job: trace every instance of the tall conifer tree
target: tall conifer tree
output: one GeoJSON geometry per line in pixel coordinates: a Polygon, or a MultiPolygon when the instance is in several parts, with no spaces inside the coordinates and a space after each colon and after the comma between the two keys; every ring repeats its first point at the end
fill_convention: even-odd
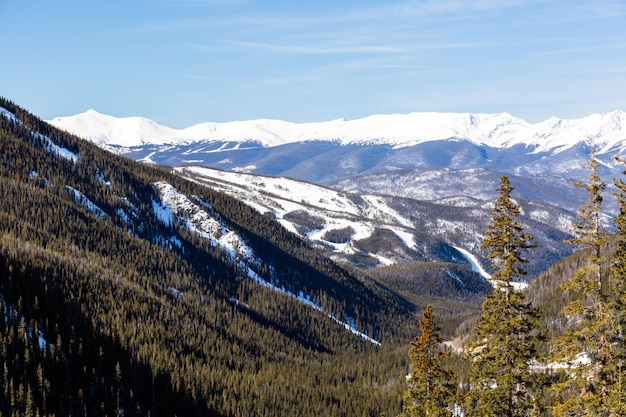
{"type": "MultiPolygon", "coordinates": [[[[609,377],[608,409],[615,415],[621,416],[626,415],[626,361],[626,228],[626,182],[621,179],[614,179],[614,184],[618,191],[614,193],[619,206],[619,213],[615,216],[616,233],[618,237],[618,247],[614,257],[614,262],[610,270],[609,280],[612,297],[608,307],[610,319],[612,320],[612,332],[610,336],[611,347],[610,351],[611,357],[607,363],[607,373],[609,377]]],[[[625,160],[616,157],[617,162],[626,164],[625,160]]],[[[621,173],[626,175],[626,170],[621,173]]]]}
{"type": "Polygon", "coordinates": [[[611,354],[610,337],[612,322],[609,312],[609,294],[608,275],[603,267],[605,259],[602,255],[602,249],[608,239],[608,234],[601,225],[601,207],[603,199],[602,194],[606,187],[598,172],[599,164],[595,150],[591,145],[589,161],[583,167],[591,171],[586,182],[577,182],[572,185],[588,191],[587,202],[578,208],[578,222],[573,225],[574,238],[568,241],[581,249],[586,249],[588,253],[587,260],[562,286],[563,290],[574,295],[574,299],[562,310],[565,316],[571,318],[569,326],[552,344],[553,360],[558,363],[567,364],[567,374],[562,381],[554,385],[552,390],[557,393],[554,413],[558,416],[608,416],[608,397],[609,377],[607,367],[611,354]]]}
{"type": "Polygon", "coordinates": [[[488,256],[495,271],[492,277],[495,288],[493,292],[484,302],[474,341],[468,345],[468,358],[471,362],[469,376],[470,388],[465,397],[465,416],[504,416],[508,417],[529,416],[533,407],[537,408],[539,386],[537,374],[531,371],[530,366],[536,355],[536,345],[542,335],[538,330],[540,326],[539,313],[530,303],[525,301],[525,294],[515,284],[526,272],[522,266],[529,261],[522,256],[522,251],[534,247],[532,237],[524,233],[524,227],[516,221],[521,209],[510,196],[514,188],[510,185],[508,177],[503,176],[493,210],[493,220],[484,233],[483,248],[489,250],[488,256]]]}
{"type": "Polygon", "coordinates": [[[436,417],[448,417],[452,415],[456,391],[455,378],[453,372],[445,366],[444,361],[449,356],[449,352],[441,350],[442,339],[439,327],[434,323],[432,306],[428,305],[424,311],[420,323],[421,335],[412,340],[409,355],[411,363],[411,375],[409,379],[409,386],[404,397],[404,415],[415,417],[421,416],[436,417]]]}

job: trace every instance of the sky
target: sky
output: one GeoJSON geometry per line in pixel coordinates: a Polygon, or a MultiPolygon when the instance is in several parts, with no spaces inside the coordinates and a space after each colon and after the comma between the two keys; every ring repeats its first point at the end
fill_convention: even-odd
{"type": "Polygon", "coordinates": [[[44,119],[81,113],[89,109],[118,117],[141,116],[177,129],[203,122],[222,122],[265,118],[299,122],[362,118],[369,115],[419,112],[508,113],[534,123],[551,117],[572,118],[626,109],[626,1],[534,0],[378,0],[255,1],[251,0],[0,0],[1,55],[0,68],[0,94],[44,119]]]}

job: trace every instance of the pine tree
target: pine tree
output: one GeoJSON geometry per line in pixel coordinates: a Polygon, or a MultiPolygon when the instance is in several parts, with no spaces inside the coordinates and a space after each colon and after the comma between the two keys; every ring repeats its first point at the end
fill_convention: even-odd
{"type": "Polygon", "coordinates": [[[404,415],[414,417],[419,416],[448,417],[452,415],[453,402],[456,394],[455,377],[452,371],[445,366],[444,362],[451,352],[441,350],[442,339],[439,327],[434,323],[432,306],[428,305],[424,311],[420,323],[421,335],[414,338],[409,351],[409,356],[411,363],[411,374],[409,380],[409,387],[405,393],[404,400],[404,415]]]}
{"type": "MultiPolygon", "coordinates": [[[[610,270],[609,280],[612,297],[607,308],[612,324],[610,338],[611,347],[610,351],[611,357],[607,362],[607,373],[609,380],[608,404],[610,412],[616,415],[626,415],[626,380],[624,376],[626,369],[626,342],[624,338],[626,333],[626,183],[621,179],[614,179],[614,184],[618,191],[614,193],[619,206],[619,212],[614,219],[619,240],[618,245],[614,258],[614,262],[610,270]]],[[[616,157],[617,162],[626,164],[625,160],[616,157]]]]}
{"type": "Polygon", "coordinates": [[[609,299],[608,276],[603,267],[605,259],[602,255],[602,248],[608,240],[608,234],[601,225],[601,215],[602,193],[607,187],[598,174],[599,164],[594,147],[590,147],[590,159],[583,167],[592,170],[586,182],[577,182],[572,185],[586,190],[588,194],[587,202],[578,208],[578,222],[573,225],[574,238],[568,241],[581,249],[589,250],[587,260],[562,286],[563,290],[574,295],[574,299],[563,309],[563,313],[572,323],[552,344],[553,360],[558,363],[564,363],[568,365],[566,376],[551,389],[557,393],[557,403],[554,407],[555,415],[608,415],[608,382],[607,366],[610,356],[610,335],[612,323],[607,309],[609,299]]]}
{"type": "Polygon", "coordinates": [[[465,398],[465,416],[529,416],[538,403],[538,393],[541,388],[538,375],[529,368],[536,355],[537,344],[544,335],[539,331],[540,323],[538,310],[525,300],[525,293],[514,285],[526,272],[522,266],[529,261],[522,256],[522,251],[534,247],[531,236],[524,233],[524,227],[516,221],[521,209],[510,196],[514,188],[510,185],[508,177],[503,176],[493,210],[493,221],[484,233],[483,248],[489,250],[488,256],[495,271],[492,277],[495,287],[493,292],[483,303],[481,316],[475,332],[475,340],[468,345],[468,358],[471,362],[469,377],[470,386],[465,398]]]}

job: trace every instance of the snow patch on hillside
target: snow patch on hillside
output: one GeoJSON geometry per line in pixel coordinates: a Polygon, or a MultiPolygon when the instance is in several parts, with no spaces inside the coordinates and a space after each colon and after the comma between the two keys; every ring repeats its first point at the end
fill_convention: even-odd
{"type": "MultiPolygon", "coordinates": [[[[369,204],[372,216],[384,221],[396,223],[409,228],[413,228],[413,225],[410,221],[399,214],[385,203],[382,197],[370,195],[365,195],[361,197],[369,204]]],[[[371,213],[366,212],[366,215],[371,213]]]]}
{"type": "Polygon", "coordinates": [[[396,228],[389,227],[389,229],[395,233],[404,243],[407,247],[412,249],[416,247],[415,237],[413,233],[409,231],[396,228]]]}
{"type": "Polygon", "coordinates": [[[83,207],[84,207],[100,218],[106,218],[106,213],[98,206],[78,190],[70,186],[66,185],[66,189],[72,192],[74,197],[74,201],[83,207]]]}
{"type": "MultiPolygon", "coordinates": [[[[476,257],[470,252],[460,247],[454,246],[455,249],[462,253],[465,258],[469,261],[472,266],[472,270],[479,273],[483,277],[486,279],[495,287],[499,284],[504,285],[504,282],[496,280],[493,280],[491,275],[486,272],[476,257]]],[[[522,282],[508,282],[516,291],[520,291],[528,287],[528,283],[522,282]]]]}
{"type": "Polygon", "coordinates": [[[209,241],[214,246],[218,246],[228,254],[231,260],[242,258],[249,262],[257,262],[252,249],[234,232],[225,227],[208,213],[171,185],[163,181],[153,184],[159,193],[160,202],[153,202],[153,207],[155,211],[155,215],[167,225],[170,225],[174,215],[188,230],[196,233],[203,238],[209,241]]]}
{"type": "Polygon", "coordinates": [[[96,173],[96,178],[99,183],[109,189],[110,189],[112,185],[110,181],[106,180],[103,173],[98,169],[96,173]]]}
{"type": "Polygon", "coordinates": [[[17,120],[16,115],[2,107],[0,107],[0,115],[1,115],[13,121],[14,122],[18,121],[17,120]]]}
{"type": "Polygon", "coordinates": [[[340,324],[347,330],[365,340],[378,346],[381,346],[381,342],[377,341],[366,334],[357,330],[353,320],[349,323],[344,322],[330,315],[328,317],[340,324]]]}
{"type": "Polygon", "coordinates": [[[478,260],[472,253],[467,250],[457,246],[453,246],[456,250],[460,252],[470,263],[473,271],[477,272],[484,278],[491,281],[491,276],[482,266],[478,260]]]}
{"type": "MultiPolygon", "coordinates": [[[[295,299],[313,309],[318,311],[323,312],[322,306],[314,302],[309,295],[305,294],[301,290],[298,295],[288,291],[284,288],[274,285],[262,279],[260,276],[250,269],[248,269],[248,277],[260,285],[270,289],[273,291],[286,295],[295,299]]],[[[357,330],[354,319],[348,318],[347,320],[343,321],[337,318],[333,314],[329,314],[326,316],[339,324],[352,333],[373,344],[380,346],[380,342],[370,337],[366,334],[357,330]]],[[[239,300],[232,300],[235,304],[240,305],[239,300]]],[[[248,305],[241,304],[248,308],[250,307],[248,305]]]]}
{"type": "Polygon", "coordinates": [[[243,189],[248,193],[252,193],[256,201],[268,204],[269,199],[283,203],[281,212],[287,212],[299,208],[303,205],[307,205],[333,212],[341,213],[358,214],[359,208],[345,197],[343,193],[316,185],[281,177],[266,177],[238,172],[230,172],[201,167],[179,167],[176,171],[198,175],[205,178],[214,178],[223,182],[217,186],[230,194],[235,192],[237,188],[243,189]],[[228,188],[224,182],[233,185],[228,188]]]}
{"type": "MultiPolygon", "coordinates": [[[[67,149],[59,146],[53,142],[50,138],[39,133],[30,131],[34,138],[43,142],[46,148],[47,152],[58,156],[74,162],[78,162],[78,154],[67,149]]],[[[0,107],[0,115],[9,119],[15,123],[22,123],[15,115],[4,108],[0,107]]]]}
{"type": "Polygon", "coordinates": [[[47,152],[58,156],[71,161],[75,163],[78,161],[78,154],[67,149],[59,146],[52,141],[51,139],[46,136],[41,135],[35,132],[35,137],[44,142],[47,152]]]}

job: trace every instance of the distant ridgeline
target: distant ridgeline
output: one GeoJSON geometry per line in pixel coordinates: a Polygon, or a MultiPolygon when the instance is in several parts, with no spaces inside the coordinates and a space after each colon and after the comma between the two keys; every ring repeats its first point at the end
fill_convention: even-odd
{"type": "MultiPolygon", "coordinates": [[[[612,156],[622,154],[626,148],[626,112],[619,110],[604,114],[595,114],[579,119],[559,119],[554,117],[538,123],[530,123],[509,114],[434,113],[430,112],[404,114],[374,115],[354,120],[338,120],[310,123],[292,123],[284,121],[263,119],[222,123],[206,122],[183,129],[173,129],[141,117],[116,118],[90,110],[78,115],[54,118],[50,123],[131,158],[168,166],[187,165],[203,165],[225,170],[287,177],[327,184],[361,175],[409,169],[427,170],[480,168],[516,176],[541,175],[578,179],[586,175],[580,167],[588,152],[588,140],[592,138],[599,151],[598,156],[603,163],[600,172],[607,180],[617,171],[612,156]]],[[[493,198],[497,180],[494,188],[490,182],[488,189],[493,198]]],[[[388,193],[382,186],[377,192],[388,193]]],[[[533,194],[520,196],[531,199],[533,194]]]]}

